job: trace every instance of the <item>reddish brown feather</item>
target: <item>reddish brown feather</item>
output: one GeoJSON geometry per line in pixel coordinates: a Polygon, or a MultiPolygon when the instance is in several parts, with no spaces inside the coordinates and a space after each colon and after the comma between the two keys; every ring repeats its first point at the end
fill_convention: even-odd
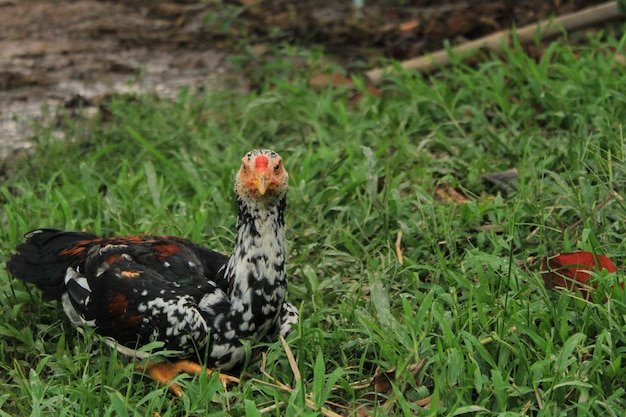
{"type": "Polygon", "coordinates": [[[142,271],[122,271],[120,274],[122,278],[126,278],[130,279],[139,277],[141,275],[142,271]]]}
{"type": "Polygon", "coordinates": [[[129,302],[123,294],[119,293],[114,293],[111,289],[108,292],[109,299],[108,306],[110,312],[116,313],[122,316],[126,311],[128,307],[129,302]]]}
{"type": "Polygon", "coordinates": [[[67,256],[72,257],[82,256],[86,256],[87,249],[92,245],[101,243],[103,239],[91,239],[87,240],[81,240],[76,242],[75,246],[70,247],[59,252],[59,255],[63,257],[67,256]]]}
{"type": "Polygon", "coordinates": [[[126,321],[127,322],[132,325],[132,326],[137,327],[140,325],[142,318],[143,320],[143,315],[129,315],[125,317],[126,321]]]}
{"type": "Polygon", "coordinates": [[[179,245],[172,243],[160,243],[155,245],[154,249],[159,253],[158,260],[162,261],[175,254],[181,252],[181,248],[179,245]]]}

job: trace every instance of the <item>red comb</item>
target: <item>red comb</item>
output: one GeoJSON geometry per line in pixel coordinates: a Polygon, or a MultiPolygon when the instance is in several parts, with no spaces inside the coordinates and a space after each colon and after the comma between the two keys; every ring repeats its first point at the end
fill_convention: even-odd
{"type": "Polygon", "coordinates": [[[255,159],[255,163],[256,167],[267,167],[269,162],[268,158],[264,155],[260,155],[255,159]]]}

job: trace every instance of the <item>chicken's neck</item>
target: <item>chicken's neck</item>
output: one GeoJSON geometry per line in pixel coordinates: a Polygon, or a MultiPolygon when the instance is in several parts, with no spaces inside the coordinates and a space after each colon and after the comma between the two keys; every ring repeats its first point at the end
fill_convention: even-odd
{"type": "Polygon", "coordinates": [[[263,337],[278,319],[286,293],[285,253],[286,249],[284,220],[285,196],[276,204],[267,206],[257,202],[249,202],[238,197],[238,214],[236,243],[226,268],[226,273],[231,285],[229,294],[231,305],[229,316],[232,328],[239,338],[251,337],[257,339],[263,337]]]}

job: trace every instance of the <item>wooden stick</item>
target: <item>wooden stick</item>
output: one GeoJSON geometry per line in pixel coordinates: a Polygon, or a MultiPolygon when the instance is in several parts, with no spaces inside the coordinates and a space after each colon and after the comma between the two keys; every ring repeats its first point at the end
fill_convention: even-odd
{"type": "MultiPolygon", "coordinates": [[[[590,216],[592,216],[599,210],[603,207],[610,201],[614,198],[614,194],[620,196],[616,193],[609,193],[609,194],[605,196],[605,198],[592,209],[590,213],[590,216]]],[[[579,220],[570,225],[565,228],[565,230],[571,230],[577,227],[585,221],[585,218],[581,217],[579,220]]]]}
{"type": "Polygon", "coordinates": [[[401,245],[402,235],[402,231],[398,231],[397,236],[397,238],[395,244],[395,248],[398,260],[398,263],[402,265],[403,263],[403,258],[401,245]]]}
{"type": "MultiPolygon", "coordinates": [[[[566,31],[573,31],[600,22],[616,18],[620,15],[616,0],[599,5],[587,8],[577,12],[564,15],[551,20],[536,24],[528,25],[516,30],[505,30],[461,45],[452,49],[453,54],[459,54],[485,47],[500,51],[505,43],[510,43],[512,34],[515,33],[521,43],[532,41],[535,37],[536,33],[540,32],[543,39],[553,37],[566,31]]],[[[450,65],[451,61],[447,50],[440,50],[427,55],[401,62],[401,67],[408,70],[421,70],[426,71],[435,69],[439,66],[450,65]]],[[[382,81],[385,74],[395,71],[393,65],[385,68],[374,69],[364,73],[373,84],[378,84],[382,81]]]]}
{"type": "Polygon", "coordinates": [[[301,376],[297,363],[293,354],[291,350],[284,337],[281,334],[280,339],[286,354],[295,379],[296,381],[300,381],[302,379],[301,376]]]}

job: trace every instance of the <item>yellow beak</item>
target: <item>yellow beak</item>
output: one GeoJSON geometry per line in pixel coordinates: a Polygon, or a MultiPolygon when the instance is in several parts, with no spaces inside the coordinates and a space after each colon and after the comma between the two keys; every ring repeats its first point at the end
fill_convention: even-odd
{"type": "Polygon", "coordinates": [[[254,185],[260,194],[263,195],[266,193],[269,184],[268,183],[267,178],[265,173],[261,173],[254,181],[254,185]]]}

